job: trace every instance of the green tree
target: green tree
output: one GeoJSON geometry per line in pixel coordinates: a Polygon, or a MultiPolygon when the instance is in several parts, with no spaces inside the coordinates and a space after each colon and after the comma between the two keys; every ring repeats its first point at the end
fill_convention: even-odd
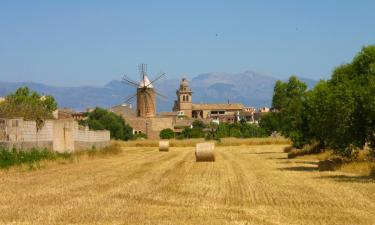
{"type": "Polygon", "coordinates": [[[45,119],[50,119],[53,117],[52,112],[57,109],[57,104],[53,96],[41,96],[36,92],[32,91],[27,87],[21,87],[14,92],[5,97],[5,101],[0,104],[0,117],[22,117],[27,120],[36,120],[39,128],[45,119]]]}
{"type": "Polygon", "coordinates": [[[90,129],[97,130],[109,130],[110,132],[111,138],[115,139],[124,140],[128,140],[133,138],[132,129],[129,125],[125,123],[124,119],[120,116],[114,113],[101,108],[96,108],[96,109],[89,113],[88,112],[88,117],[86,121],[84,122],[88,125],[90,129]]]}
{"type": "Polygon", "coordinates": [[[281,119],[278,112],[269,112],[261,117],[261,119],[259,123],[259,126],[264,129],[267,134],[270,135],[274,132],[280,131],[280,127],[281,127],[280,123],[281,119]]]}
{"type": "Polygon", "coordinates": [[[295,147],[301,147],[305,142],[305,133],[307,129],[306,119],[306,115],[304,113],[304,101],[306,93],[307,85],[304,83],[298,80],[296,76],[291,76],[287,82],[277,81],[275,85],[272,106],[279,114],[280,130],[283,135],[291,139],[295,147]]]}
{"type": "Polygon", "coordinates": [[[159,137],[162,139],[171,139],[175,137],[175,135],[172,129],[168,128],[166,129],[164,129],[160,131],[159,137]]]}

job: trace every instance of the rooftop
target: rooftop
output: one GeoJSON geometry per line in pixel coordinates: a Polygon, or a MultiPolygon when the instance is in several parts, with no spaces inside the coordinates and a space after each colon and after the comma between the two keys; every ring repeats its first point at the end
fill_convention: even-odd
{"type": "Polygon", "coordinates": [[[244,107],[245,106],[241,103],[217,103],[209,104],[203,103],[205,104],[192,104],[192,109],[195,110],[242,110],[244,107]]]}

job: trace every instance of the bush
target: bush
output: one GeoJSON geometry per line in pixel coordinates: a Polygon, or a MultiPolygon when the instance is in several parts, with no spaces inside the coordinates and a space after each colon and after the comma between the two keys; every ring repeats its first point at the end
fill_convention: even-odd
{"type": "Polygon", "coordinates": [[[185,128],[182,132],[182,133],[185,139],[186,138],[203,138],[205,135],[202,129],[200,128],[185,128]]]}
{"type": "Polygon", "coordinates": [[[205,125],[202,121],[198,120],[194,120],[192,124],[193,128],[197,128],[201,129],[205,128],[205,125]]]}
{"type": "Polygon", "coordinates": [[[39,130],[44,124],[44,120],[53,118],[52,112],[57,109],[57,103],[54,98],[54,97],[49,95],[45,96],[41,96],[36,92],[31,91],[28,87],[19,87],[15,92],[8,95],[5,99],[0,105],[0,118],[8,118],[21,117],[27,120],[31,120],[36,121],[37,127],[39,130]]]}
{"type": "Polygon", "coordinates": [[[0,149],[0,168],[8,168],[14,165],[27,164],[31,165],[38,162],[42,160],[55,160],[59,158],[64,158],[64,159],[72,157],[72,153],[61,153],[50,151],[46,149],[32,149],[28,151],[29,150],[18,150],[14,148],[12,150],[2,149],[0,149]]]}
{"type": "Polygon", "coordinates": [[[96,108],[95,110],[89,113],[88,114],[88,118],[84,121],[81,122],[81,124],[86,124],[88,125],[90,129],[97,130],[109,130],[110,132],[111,138],[121,140],[129,140],[134,138],[132,133],[132,129],[129,125],[125,123],[124,119],[120,116],[114,113],[101,108],[96,108]]]}
{"type": "Polygon", "coordinates": [[[231,124],[225,123],[221,123],[216,129],[216,135],[218,138],[229,137],[243,138],[262,137],[268,137],[267,133],[265,129],[256,125],[244,123],[235,123],[231,124]]]}
{"type": "Polygon", "coordinates": [[[175,135],[172,129],[168,128],[166,129],[164,129],[160,131],[159,137],[162,139],[171,139],[175,137],[175,135]]]}

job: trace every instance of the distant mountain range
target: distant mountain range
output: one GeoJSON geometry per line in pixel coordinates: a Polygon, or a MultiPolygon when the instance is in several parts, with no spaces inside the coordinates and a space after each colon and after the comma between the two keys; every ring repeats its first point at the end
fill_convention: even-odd
{"type": "MultiPolygon", "coordinates": [[[[240,102],[247,106],[261,107],[262,106],[270,106],[271,104],[274,85],[277,80],[276,78],[251,71],[247,71],[239,74],[219,73],[209,73],[201,74],[193,78],[190,83],[193,93],[193,103],[199,103],[240,102]]],[[[0,96],[4,96],[22,86],[27,86],[31,89],[43,94],[50,94],[54,96],[58,102],[60,108],[65,107],[80,110],[97,106],[105,108],[123,103],[125,99],[135,93],[135,88],[128,86],[117,80],[114,80],[102,87],[85,86],[75,87],[60,87],[30,82],[0,82],[0,96]]],[[[158,111],[172,111],[173,103],[176,98],[176,90],[179,86],[179,79],[167,78],[156,83],[155,86],[156,90],[168,98],[165,100],[159,98],[157,104],[158,111]]],[[[317,81],[304,78],[299,78],[311,88],[317,83],[317,81]]]]}

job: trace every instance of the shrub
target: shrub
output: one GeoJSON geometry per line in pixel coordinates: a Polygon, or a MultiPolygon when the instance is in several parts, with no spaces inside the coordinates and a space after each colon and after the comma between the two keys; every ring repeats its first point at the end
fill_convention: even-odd
{"type": "Polygon", "coordinates": [[[166,129],[164,129],[160,131],[159,137],[162,139],[171,139],[175,137],[175,135],[172,129],[168,128],[166,129]]]}
{"type": "Polygon", "coordinates": [[[200,128],[185,128],[182,133],[185,139],[186,138],[201,138],[205,136],[203,130],[200,128]]]}
{"type": "Polygon", "coordinates": [[[202,129],[205,128],[205,125],[202,121],[198,120],[194,120],[192,124],[193,128],[198,128],[202,129]]]}
{"type": "Polygon", "coordinates": [[[61,153],[50,151],[46,149],[35,149],[35,148],[28,151],[29,150],[18,150],[14,148],[12,150],[2,149],[0,149],[0,168],[8,168],[14,165],[27,164],[31,165],[38,162],[42,160],[55,160],[59,158],[63,158],[66,159],[72,157],[72,153],[61,153]]]}
{"type": "Polygon", "coordinates": [[[132,129],[129,125],[125,123],[124,119],[120,116],[114,113],[101,108],[96,108],[95,110],[89,113],[88,112],[88,116],[87,120],[81,122],[81,124],[86,124],[88,125],[90,129],[97,130],[109,130],[110,132],[111,138],[121,140],[128,140],[133,139],[132,129]]]}

